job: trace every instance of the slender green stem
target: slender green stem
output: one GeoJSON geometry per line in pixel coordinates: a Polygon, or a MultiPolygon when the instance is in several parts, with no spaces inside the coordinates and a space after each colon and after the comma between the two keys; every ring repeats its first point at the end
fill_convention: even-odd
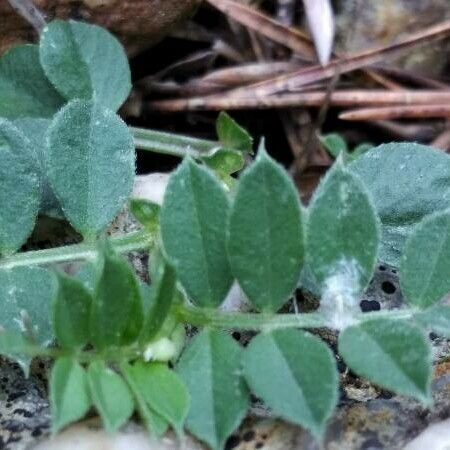
{"type": "MultiPolygon", "coordinates": [[[[83,243],[55,248],[19,253],[0,259],[0,269],[8,269],[20,266],[41,265],[79,260],[91,259],[95,257],[97,253],[97,244],[84,242],[83,243]]],[[[121,253],[125,253],[133,251],[149,249],[152,244],[153,238],[147,231],[138,231],[111,238],[111,243],[117,252],[121,253]]]]}
{"type": "Polygon", "coordinates": [[[188,155],[197,158],[207,156],[217,150],[222,148],[221,143],[214,141],[194,138],[176,134],[169,133],[148,129],[129,127],[134,137],[135,146],[139,149],[176,156],[181,158],[188,155]]]}
{"type": "MultiPolygon", "coordinates": [[[[265,331],[277,329],[290,328],[331,328],[329,320],[323,314],[316,312],[300,314],[279,314],[257,313],[247,313],[225,312],[219,310],[193,307],[184,305],[175,305],[173,311],[176,317],[182,322],[191,324],[197,326],[205,326],[222,329],[239,329],[252,330],[256,331],[261,330],[265,331]]],[[[361,313],[354,317],[355,323],[370,320],[377,318],[387,318],[397,320],[403,320],[411,318],[415,312],[409,309],[407,310],[396,310],[366,313],[361,313]]]]}

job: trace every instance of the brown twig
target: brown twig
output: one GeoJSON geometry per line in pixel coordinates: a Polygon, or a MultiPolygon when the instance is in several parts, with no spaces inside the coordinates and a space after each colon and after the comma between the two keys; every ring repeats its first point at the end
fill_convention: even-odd
{"type": "Polygon", "coordinates": [[[450,105],[444,104],[424,104],[420,105],[393,106],[374,108],[365,108],[342,112],[339,116],[340,120],[362,121],[414,118],[414,119],[433,118],[445,118],[450,117],[450,105]]]}
{"type": "Polygon", "coordinates": [[[34,4],[32,0],[8,0],[11,6],[25,19],[31,24],[38,34],[39,34],[46,25],[45,16],[41,12],[34,4]]]}

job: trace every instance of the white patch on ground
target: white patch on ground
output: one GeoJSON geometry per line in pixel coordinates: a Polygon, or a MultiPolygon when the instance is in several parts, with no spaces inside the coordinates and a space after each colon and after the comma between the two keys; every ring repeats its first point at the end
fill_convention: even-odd
{"type": "Polygon", "coordinates": [[[403,450],[450,450],[450,419],[433,424],[426,428],[425,430],[409,443],[405,446],[403,450]]]}
{"type": "Polygon", "coordinates": [[[164,195],[170,175],[170,173],[151,173],[151,174],[139,176],[136,177],[132,197],[135,198],[144,199],[160,205],[162,204],[164,195]]]}

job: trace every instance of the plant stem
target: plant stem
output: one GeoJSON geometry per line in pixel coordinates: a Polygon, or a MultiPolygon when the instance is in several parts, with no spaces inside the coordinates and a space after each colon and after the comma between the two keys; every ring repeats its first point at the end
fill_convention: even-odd
{"type": "MultiPolygon", "coordinates": [[[[91,259],[95,257],[97,253],[97,247],[96,243],[83,242],[83,243],[55,248],[19,253],[0,259],[0,269],[9,269],[21,266],[40,265],[58,263],[79,260],[91,259]]],[[[138,231],[111,238],[111,243],[114,249],[120,253],[125,253],[140,250],[145,250],[151,247],[153,238],[147,231],[138,231]]]]}
{"type": "MultiPolygon", "coordinates": [[[[228,312],[213,309],[193,307],[184,305],[176,305],[173,309],[174,315],[182,322],[191,324],[197,326],[204,326],[222,329],[241,329],[257,331],[267,331],[286,328],[331,328],[329,320],[322,314],[318,312],[299,314],[246,313],[228,312]]],[[[404,310],[395,310],[366,313],[361,313],[355,316],[355,323],[379,318],[383,318],[397,320],[405,320],[413,317],[414,311],[410,309],[404,310]]]]}
{"type": "Polygon", "coordinates": [[[129,127],[134,137],[135,146],[139,149],[144,150],[181,157],[190,156],[197,159],[209,155],[215,151],[222,148],[220,143],[214,141],[194,138],[176,134],[169,133],[148,129],[129,127]]]}

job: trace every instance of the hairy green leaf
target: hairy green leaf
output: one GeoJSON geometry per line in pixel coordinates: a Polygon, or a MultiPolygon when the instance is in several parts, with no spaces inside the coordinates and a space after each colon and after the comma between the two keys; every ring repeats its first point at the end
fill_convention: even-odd
{"type": "Polygon", "coordinates": [[[445,295],[450,293],[450,279],[449,275],[450,261],[450,209],[427,217],[415,228],[405,244],[400,267],[400,280],[402,291],[408,303],[421,308],[425,308],[441,300],[445,295]]]}
{"type": "Polygon", "coordinates": [[[70,20],[71,21],[54,20],[45,27],[41,34],[40,47],[40,60],[45,73],[56,88],[66,99],[80,98],[85,99],[95,99],[104,106],[116,111],[127,98],[131,89],[131,82],[130,71],[126,55],[122,46],[116,38],[105,29],[96,25],[70,20]]]}
{"type": "Polygon", "coordinates": [[[232,271],[246,295],[259,310],[275,312],[287,301],[297,284],[303,261],[304,249],[304,236],[302,212],[297,192],[292,182],[282,168],[271,159],[264,150],[260,150],[255,163],[243,173],[239,181],[230,215],[227,245],[232,271]]]}
{"type": "Polygon", "coordinates": [[[166,191],[160,217],[162,239],[166,255],[175,268],[180,281],[191,299],[196,305],[215,307],[222,303],[233,282],[225,247],[225,226],[229,205],[227,196],[219,181],[206,169],[198,165],[191,158],[186,158],[183,162],[171,176],[166,191]]]}
{"type": "Polygon", "coordinates": [[[229,336],[223,333],[209,330],[205,330],[194,338],[182,355],[177,367],[177,371],[186,384],[191,398],[191,403],[186,424],[189,431],[214,449],[222,449],[227,438],[237,427],[245,415],[248,407],[249,395],[241,374],[240,369],[242,358],[242,350],[236,342],[229,336]]]}
{"type": "Polygon", "coordinates": [[[115,254],[109,245],[104,245],[97,264],[101,264],[96,283],[90,318],[90,332],[92,343],[100,349],[115,345],[119,346],[129,344],[136,340],[141,330],[143,322],[143,310],[139,284],[135,274],[129,263],[121,256],[115,254]]]}
{"type": "Polygon", "coordinates": [[[80,280],[68,276],[61,272],[57,272],[58,286],[54,300],[53,309],[53,326],[58,343],[64,347],[72,349],[83,347],[89,341],[89,320],[90,310],[92,303],[92,295],[84,286],[80,280]]]}
{"type": "Polygon", "coordinates": [[[1,207],[0,224],[0,255],[10,254],[18,250],[28,237],[33,229],[39,208],[41,193],[38,163],[29,140],[9,121],[0,118],[0,203],[1,207]]]}
{"type": "Polygon", "coordinates": [[[171,424],[178,435],[183,434],[183,427],[189,408],[189,395],[185,385],[178,375],[164,364],[160,363],[145,363],[140,361],[128,367],[128,374],[133,380],[140,394],[149,407],[171,424]]]}
{"type": "Polygon", "coordinates": [[[52,416],[52,426],[53,432],[57,432],[62,428],[70,423],[80,419],[87,413],[91,405],[91,401],[86,372],[74,358],[62,357],[56,360],[51,371],[49,387],[50,387],[50,401],[52,416]]]}
{"type": "Polygon", "coordinates": [[[431,330],[435,333],[446,338],[450,338],[450,306],[446,305],[437,305],[418,312],[414,316],[414,318],[420,325],[428,330],[431,330]]]}
{"type": "Polygon", "coordinates": [[[427,405],[430,401],[430,387],[432,371],[430,345],[423,333],[418,327],[402,321],[376,319],[349,327],[342,332],[339,337],[339,351],[348,366],[357,374],[385,388],[400,394],[414,397],[427,405]]]}
{"type": "Polygon", "coordinates": [[[322,136],[320,140],[322,144],[332,157],[337,158],[341,153],[348,154],[348,147],[346,142],[341,135],[335,133],[332,133],[322,136]]]}
{"type": "Polygon", "coordinates": [[[101,107],[98,103],[74,100],[62,109],[55,117],[48,131],[49,148],[46,162],[49,180],[65,214],[76,230],[86,237],[92,237],[104,229],[114,218],[126,202],[132,190],[135,171],[135,157],[132,137],[125,123],[114,113],[101,107]]]}
{"type": "Polygon", "coordinates": [[[310,334],[296,330],[279,330],[267,334],[263,333],[254,338],[244,352],[244,375],[252,391],[269,406],[274,413],[293,423],[301,425],[310,430],[318,438],[322,437],[326,423],[337,403],[338,377],[334,357],[330,349],[318,338],[310,334]]]}
{"type": "Polygon", "coordinates": [[[252,153],[253,140],[249,133],[225,112],[221,112],[218,117],[216,123],[216,130],[220,143],[225,147],[248,153],[252,153]]]}
{"type": "Polygon", "coordinates": [[[27,44],[14,47],[4,54],[0,59],[0,116],[12,119],[22,117],[50,117],[63,105],[64,100],[53,87],[46,77],[39,61],[39,50],[37,45],[33,45],[27,44]]]}
{"type": "Polygon", "coordinates": [[[90,364],[87,372],[91,395],[93,403],[100,415],[107,431],[112,432],[116,430],[128,420],[133,412],[134,408],[134,400],[131,392],[128,386],[120,375],[108,367],[101,361],[97,361],[90,364]]]}
{"type": "Polygon", "coordinates": [[[391,143],[378,146],[361,156],[349,166],[349,170],[362,180],[370,192],[382,224],[382,236],[379,256],[380,260],[398,268],[404,244],[418,222],[428,214],[448,208],[450,200],[450,155],[427,146],[411,143],[391,143]]]}
{"type": "Polygon", "coordinates": [[[369,282],[375,268],[379,239],[379,225],[377,216],[368,194],[360,180],[342,166],[342,162],[338,160],[334,166],[322,181],[316,191],[309,207],[309,218],[307,230],[307,248],[308,264],[313,274],[324,290],[335,276],[344,276],[347,282],[352,284],[354,290],[359,292],[363,290],[369,282]]]}

